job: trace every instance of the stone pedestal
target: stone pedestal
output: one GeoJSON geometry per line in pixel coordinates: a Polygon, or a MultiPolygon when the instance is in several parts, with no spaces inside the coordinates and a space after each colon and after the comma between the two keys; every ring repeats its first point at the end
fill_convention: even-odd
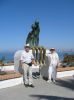
{"type": "Polygon", "coordinates": [[[45,56],[45,64],[43,64],[40,70],[41,74],[42,77],[46,77],[47,79],[48,75],[48,71],[49,65],[49,60],[47,56],[45,56]]]}

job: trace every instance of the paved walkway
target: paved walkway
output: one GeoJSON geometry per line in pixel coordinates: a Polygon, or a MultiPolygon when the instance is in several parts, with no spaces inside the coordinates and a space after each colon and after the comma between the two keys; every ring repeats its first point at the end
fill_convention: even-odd
{"type": "Polygon", "coordinates": [[[38,79],[34,79],[34,82],[35,88],[31,88],[31,87],[26,88],[23,84],[21,85],[16,86],[4,89],[1,89],[0,92],[0,100],[74,100],[74,78],[72,77],[66,77],[68,78],[64,78],[57,80],[56,84],[50,83],[50,84],[48,83],[44,80],[42,78],[38,79]]]}

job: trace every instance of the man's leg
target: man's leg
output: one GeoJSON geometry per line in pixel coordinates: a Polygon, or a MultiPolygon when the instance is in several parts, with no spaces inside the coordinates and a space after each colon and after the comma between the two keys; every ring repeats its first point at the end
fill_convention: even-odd
{"type": "Polygon", "coordinates": [[[30,65],[29,70],[29,84],[30,86],[33,82],[32,75],[32,67],[30,65]]]}
{"type": "Polygon", "coordinates": [[[29,66],[29,85],[30,87],[34,87],[33,83],[32,72],[32,68],[33,67],[29,66]]]}
{"type": "Polygon", "coordinates": [[[57,73],[56,66],[55,67],[54,65],[52,74],[53,82],[55,82],[57,73]]]}
{"type": "Polygon", "coordinates": [[[28,65],[24,63],[22,64],[23,72],[24,84],[28,84],[28,78],[27,74],[28,70],[28,65]]]}
{"type": "Polygon", "coordinates": [[[48,75],[48,81],[46,82],[51,82],[52,80],[51,81],[52,77],[52,66],[49,66],[48,75]]]}

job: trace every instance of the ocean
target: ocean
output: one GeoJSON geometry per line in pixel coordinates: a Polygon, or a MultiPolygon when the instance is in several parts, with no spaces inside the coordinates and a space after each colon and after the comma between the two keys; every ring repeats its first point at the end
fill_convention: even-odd
{"type": "MultiPolygon", "coordinates": [[[[4,62],[7,62],[14,61],[14,56],[15,52],[0,52],[0,60],[3,59],[4,59],[4,62]]],[[[57,52],[59,56],[60,60],[63,60],[65,54],[74,54],[74,50],[73,52],[71,51],[66,51],[62,52],[57,52]]]]}
{"type": "Polygon", "coordinates": [[[3,59],[5,63],[6,62],[14,61],[14,56],[15,52],[9,52],[5,51],[7,52],[0,52],[0,60],[3,59]]]}

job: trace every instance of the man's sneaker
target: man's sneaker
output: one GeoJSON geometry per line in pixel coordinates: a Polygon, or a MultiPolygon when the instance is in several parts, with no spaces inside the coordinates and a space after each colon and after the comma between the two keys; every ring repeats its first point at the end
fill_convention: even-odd
{"type": "Polygon", "coordinates": [[[32,84],[28,86],[34,88],[34,85],[32,84]]]}
{"type": "Polygon", "coordinates": [[[29,85],[24,83],[25,87],[28,87],[29,85]]]}
{"type": "Polygon", "coordinates": [[[53,80],[53,84],[54,83],[57,81],[53,80]]]}
{"type": "Polygon", "coordinates": [[[53,82],[51,80],[47,80],[48,84],[49,83],[53,82]]]}

